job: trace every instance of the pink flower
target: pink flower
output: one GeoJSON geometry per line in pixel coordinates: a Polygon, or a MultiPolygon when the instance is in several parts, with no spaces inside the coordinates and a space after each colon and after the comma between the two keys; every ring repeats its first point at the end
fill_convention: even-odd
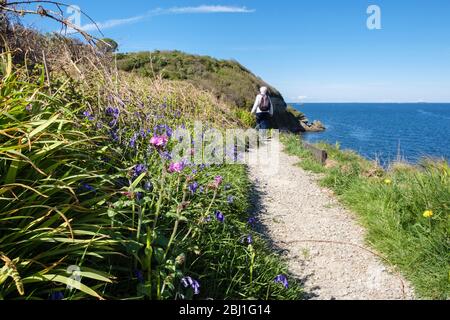
{"type": "Polygon", "coordinates": [[[218,187],[223,181],[223,177],[221,176],[216,176],[214,180],[215,183],[218,187]]]}
{"type": "Polygon", "coordinates": [[[165,147],[166,146],[168,142],[168,137],[165,135],[161,135],[163,136],[154,136],[150,139],[150,143],[156,147],[159,148],[165,147]]]}
{"type": "Polygon", "coordinates": [[[179,173],[183,171],[185,167],[185,164],[182,162],[178,162],[174,163],[171,163],[168,170],[170,174],[171,173],[179,173]]]}

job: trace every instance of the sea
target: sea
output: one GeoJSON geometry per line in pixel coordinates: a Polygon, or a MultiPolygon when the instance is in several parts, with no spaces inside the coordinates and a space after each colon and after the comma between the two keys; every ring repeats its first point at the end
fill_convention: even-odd
{"type": "Polygon", "coordinates": [[[426,157],[450,160],[450,103],[322,103],[306,103],[304,104],[291,104],[294,108],[304,113],[310,121],[319,120],[326,126],[327,130],[321,133],[303,133],[305,141],[314,142],[324,141],[333,144],[339,143],[342,149],[351,149],[371,160],[378,160],[381,165],[385,166],[394,161],[401,160],[416,164],[426,157]]]}

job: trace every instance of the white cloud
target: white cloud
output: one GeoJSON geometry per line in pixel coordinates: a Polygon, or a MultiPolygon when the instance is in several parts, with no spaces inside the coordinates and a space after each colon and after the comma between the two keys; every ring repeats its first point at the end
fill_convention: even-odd
{"type": "Polygon", "coordinates": [[[216,5],[201,5],[203,6],[191,7],[176,7],[168,9],[167,13],[183,14],[208,13],[252,13],[256,11],[252,9],[248,9],[245,7],[226,6],[216,5]]]}
{"type": "Polygon", "coordinates": [[[297,103],[303,102],[305,100],[309,98],[306,96],[302,96],[304,95],[300,96],[290,97],[290,102],[297,103]]]}
{"type": "Polygon", "coordinates": [[[256,11],[245,7],[230,6],[214,5],[200,5],[202,6],[190,7],[174,7],[166,9],[159,8],[151,11],[144,15],[140,15],[132,17],[120,19],[114,19],[96,23],[97,24],[92,23],[82,26],[81,29],[87,32],[96,31],[97,27],[103,30],[123,25],[131,24],[136,23],[149,17],[161,15],[180,14],[206,14],[229,13],[252,13],[256,11]]]}

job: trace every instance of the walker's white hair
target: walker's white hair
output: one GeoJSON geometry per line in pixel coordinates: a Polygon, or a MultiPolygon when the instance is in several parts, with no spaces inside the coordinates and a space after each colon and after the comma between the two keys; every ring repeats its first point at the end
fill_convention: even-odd
{"type": "Polygon", "coordinates": [[[260,93],[264,95],[267,94],[268,90],[268,88],[264,86],[260,88],[260,93]]]}

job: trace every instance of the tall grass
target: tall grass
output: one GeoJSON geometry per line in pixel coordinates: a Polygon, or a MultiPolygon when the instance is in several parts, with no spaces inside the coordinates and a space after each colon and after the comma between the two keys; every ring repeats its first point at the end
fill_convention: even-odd
{"type": "Polygon", "coordinates": [[[236,299],[296,299],[301,297],[301,288],[292,280],[289,289],[274,282],[276,275],[287,274],[286,268],[252,229],[248,221],[248,182],[244,168],[238,165],[198,166],[188,163],[178,172],[169,171],[172,161],[169,153],[178,142],[172,131],[179,126],[190,128],[196,119],[223,128],[243,124],[233,118],[234,112],[210,94],[178,82],[142,79],[135,75],[109,74],[93,63],[75,67],[82,72],[74,78],[55,72],[48,76],[45,68],[38,65],[33,71],[26,67],[13,68],[7,62],[9,54],[2,54],[6,62],[0,89],[0,247],[0,299],[191,299],[195,298],[236,299]],[[151,144],[151,137],[173,137],[160,147],[151,144]]]}
{"type": "Polygon", "coordinates": [[[424,161],[417,166],[395,164],[388,170],[383,170],[375,163],[367,161],[352,151],[341,151],[338,145],[332,146],[321,142],[320,147],[326,149],[333,165],[323,167],[314,161],[309,152],[301,147],[298,136],[283,136],[287,152],[301,157],[300,167],[323,174],[321,184],[332,189],[344,204],[358,213],[361,221],[367,228],[367,241],[387,257],[392,264],[397,266],[413,284],[418,295],[423,298],[436,299],[448,299],[450,291],[450,240],[449,236],[450,220],[450,171],[447,163],[442,161],[424,161]]]}

